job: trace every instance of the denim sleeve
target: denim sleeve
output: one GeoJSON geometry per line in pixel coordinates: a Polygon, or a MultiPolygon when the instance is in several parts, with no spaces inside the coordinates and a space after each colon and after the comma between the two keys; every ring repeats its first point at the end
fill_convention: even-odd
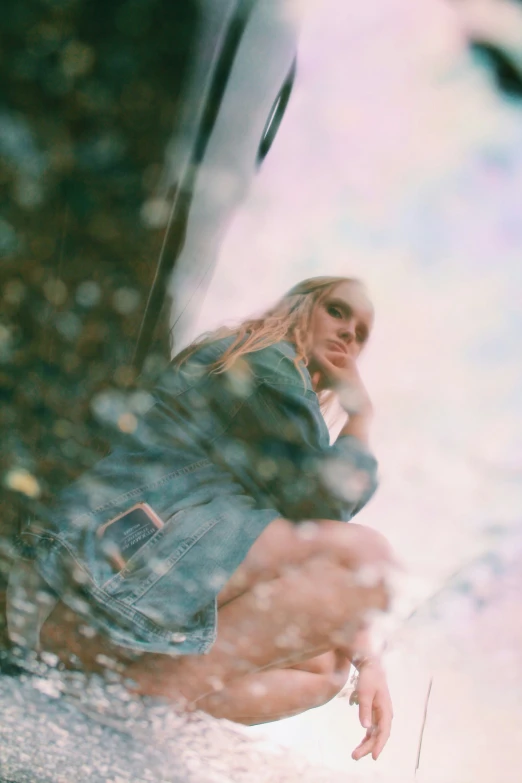
{"type": "Polygon", "coordinates": [[[345,490],[351,481],[351,490],[352,498],[347,498],[350,506],[349,517],[339,517],[344,519],[353,517],[365,506],[375,493],[378,485],[377,475],[378,463],[372,453],[355,437],[351,435],[347,435],[339,437],[329,450],[333,462],[330,467],[331,473],[331,480],[335,481],[338,477],[340,487],[346,481],[345,490]],[[352,472],[351,476],[336,476],[336,472],[352,472]],[[351,504],[355,501],[355,505],[351,504]]]}
{"type": "Polygon", "coordinates": [[[263,443],[263,456],[268,462],[267,474],[273,473],[270,482],[271,493],[280,499],[279,508],[292,519],[325,518],[348,521],[365,505],[375,492],[377,485],[377,460],[355,436],[342,436],[331,446],[329,442],[329,433],[321,412],[317,396],[310,386],[308,373],[302,378],[292,359],[278,357],[277,372],[272,362],[256,361],[253,368],[258,377],[259,384],[255,398],[258,417],[262,420],[265,437],[263,443]]]}

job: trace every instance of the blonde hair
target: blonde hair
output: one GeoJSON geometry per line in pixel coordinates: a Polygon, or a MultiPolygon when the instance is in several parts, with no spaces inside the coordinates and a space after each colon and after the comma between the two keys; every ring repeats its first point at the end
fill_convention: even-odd
{"type": "Polygon", "coordinates": [[[342,283],[351,283],[363,285],[358,278],[322,276],[304,280],[294,286],[276,304],[256,318],[248,318],[236,327],[223,327],[203,335],[175,357],[173,361],[178,366],[189,358],[201,346],[226,337],[235,336],[235,340],[219,358],[216,362],[209,366],[209,372],[220,373],[227,371],[242,356],[268,347],[282,340],[294,341],[296,350],[295,365],[305,381],[300,366],[300,362],[307,366],[306,346],[311,317],[317,305],[327,297],[334,287],[342,283]]]}

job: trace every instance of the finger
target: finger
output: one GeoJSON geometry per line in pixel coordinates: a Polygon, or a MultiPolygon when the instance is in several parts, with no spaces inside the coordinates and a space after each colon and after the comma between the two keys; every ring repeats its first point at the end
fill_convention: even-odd
{"type": "Polygon", "coordinates": [[[364,739],[351,755],[354,760],[358,760],[371,753],[373,759],[377,760],[390,737],[393,712],[391,705],[391,701],[382,705],[376,706],[372,713],[373,722],[371,726],[367,731],[364,739]]]}
{"type": "Polygon", "coordinates": [[[358,746],[354,750],[352,753],[352,759],[357,761],[364,757],[368,755],[372,752],[375,742],[375,734],[373,729],[370,729],[366,734],[364,738],[358,746]]]}
{"type": "MultiPolygon", "coordinates": [[[[356,365],[355,360],[343,353],[334,351],[330,352],[326,352],[323,358],[323,364],[325,369],[331,371],[333,375],[339,375],[339,370],[350,371],[352,372],[348,374],[354,374],[356,371],[356,365]]],[[[342,372],[342,376],[346,381],[346,375],[342,372]]]]}
{"type": "Polygon", "coordinates": [[[361,725],[368,730],[372,727],[372,716],[373,698],[374,694],[373,692],[369,693],[364,691],[358,691],[359,713],[359,718],[361,725]]]}
{"type": "Polygon", "coordinates": [[[331,352],[327,360],[330,364],[337,368],[346,368],[349,366],[346,360],[347,358],[345,353],[339,352],[331,352]]]}
{"type": "Polygon", "coordinates": [[[314,388],[317,386],[321,379],[321,373],[322,372],[318,371],[312,375],[312,384],[314,388]]]}
{"type": "Polygon", "coordinates": [[[331,374],[335,376],[337,371],[345,367],[344,359],[344,355],[339,353],[328,353],[323,358],[323,367],[326,372],[331,374]]]}
{"type": "Polygon", "coordinates": [[[392,713],[387,713],[382,716],[375,735],[375,742],[372,751],[372,758],[376,761],[384,748],[390,736],[391,731],[392,717],[392,713]]]}

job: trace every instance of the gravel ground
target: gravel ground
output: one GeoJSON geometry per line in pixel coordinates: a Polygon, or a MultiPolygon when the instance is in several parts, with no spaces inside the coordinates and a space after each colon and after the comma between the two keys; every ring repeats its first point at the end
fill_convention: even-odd
{"type": "Polygon", "coordinates": [[[82,676],[52,672],[43,676],[26,675],[16,676],[0,675],[0,701],[2,708],[0,731],[0,783],[132,783],[151,781],[159,783],[336,783],[348,779],[331,770],[314,769],[287,751],[249,737],[233,724],[216,720],[204,714],[183,715],[161,705],[134,700],[118,685],[108,685],[100,680],[87,680],[82,676]]]}

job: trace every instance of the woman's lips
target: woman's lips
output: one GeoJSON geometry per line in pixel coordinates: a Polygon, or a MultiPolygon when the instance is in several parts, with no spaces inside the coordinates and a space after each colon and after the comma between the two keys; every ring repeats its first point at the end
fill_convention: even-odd
{"type": "Polygon", "coordinates": [[[346,354],[348,353],[347,347],[343,344],[339,342],[335,341],[329,340],[328,345],[333,349],[339,352],[346,354]]]}

